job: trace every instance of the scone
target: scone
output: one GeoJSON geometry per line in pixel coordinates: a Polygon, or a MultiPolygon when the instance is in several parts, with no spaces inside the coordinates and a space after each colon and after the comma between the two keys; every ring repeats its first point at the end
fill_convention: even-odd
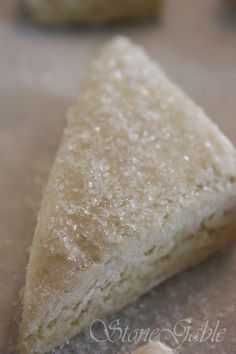
{"type": "Polygon", "coordinates": [[[150,60],[143,50],[124,38],[118,37],[104,47],[92,64],[78,104],[68,111],[68,122],[44,195],[32,246],[25,287],[20,340],[21,353],[43,353],[75,335],[93,320],[123,307],[175,273],[204,259],[236,237],[236,153],[230,142],[210,120],[203,111],[166,77],[157,64],[150,60]]]}
{"type": "Polygon", "coordinates": [[[162,2],[162,0],[104,0],[29,0],[25,0],[30,13],[35,20],[42,23],[49,24],[74,23],[91,24],[103,23],[116,21],[147,19],[155,16],[157,13],[162,2]]]}
{"type": "Polygon", "coordinates": [[[174,354],[177,352],[170,348],[165,344],[157,342],[152,342],[138,348],[133,354],[174,354]]]}

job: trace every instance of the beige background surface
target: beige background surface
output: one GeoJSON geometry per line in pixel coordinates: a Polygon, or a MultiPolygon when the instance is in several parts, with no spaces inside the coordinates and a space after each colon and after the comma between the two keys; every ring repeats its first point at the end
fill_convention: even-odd
{"type": "MultiPolygon", "coordinates": [[[[236,27],[235,16],[229,13],[221,0],[168,0],[160,20],[148,23],[123,25],[103,28],[49,29],[35,27],[26,19],[19,16],[18,0],[0,0],[0,350],[1,354],[16,353],[17,324],[20,312],[19,299],[19,292],[23,285],[28,255],[44,185],[65,123],[64,114],[67,106],[77,98],[84,75],[87,61],[93,56],[94,49],[115,34],[126,35],[145,47],[152,57],[159,62],[173,80],[183,87],[207,112],[236,145],[236,27]]],[[[208,319],[212,328],[219,319],[221,328],[226,327],[226,335],[222,343],[209,342],[194,344],[185,343],[182,348],[182,353],[228,353],[232,354],[236,352],[236,287],[235,279],[236,265],[236,247],[232,246],[194,269],[185,272],[169,280],[131,306],[106,320],[119,318],[122,327],[172,329],[177,321],[187,318],[193,328],[197,329],[208,319]]],[[[89,335],[89,331],[85,331],[56,353],[116,353],[136,347],[135,343],[95,343],[89,335]]]]}

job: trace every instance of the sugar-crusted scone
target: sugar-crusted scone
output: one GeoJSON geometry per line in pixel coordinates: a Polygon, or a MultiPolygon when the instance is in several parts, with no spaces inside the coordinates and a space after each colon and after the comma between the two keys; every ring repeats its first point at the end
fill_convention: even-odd
{"type": "Polygon", "coordinates": [[[25,0],[30,13],[36,21],[48,24],[67,23],[83,23],[85,24],[90,23],[92,24],[124,20],[134,20],[150,18],[156,15],[163,0],[108,0],[49,0],[25,0]]]}
{"type": "Polygon", "coordinates": [[[121,308],[173,274],[204,259],[219,248],[236,238],[236,153],[232,145],[201,109],[196,105],[176,86],[170,82],[158,66],[150,60],[143,50],[124,38],[117,38],[105,46],[92,64],[79,103],[68,112],[68,124],[46,187],[32,246],[27,273],[23,307],[23,319],[20,330],[20,341],[21,353],[42,353],[72,337],[94,319],[121,308]]]}
{"type": "Polygon", "coordinates": [[[177,353],[166,345],[166,344],[158,342],[152,342],[140,347],[134,352],[131,354],[174,354],[177,353]]]}

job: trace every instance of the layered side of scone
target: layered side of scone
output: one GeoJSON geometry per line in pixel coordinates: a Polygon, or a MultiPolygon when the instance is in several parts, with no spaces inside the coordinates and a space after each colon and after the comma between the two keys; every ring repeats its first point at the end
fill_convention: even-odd
{"type": "Polygon", "coordinates": [[[152,18],[156,15],[162,2],[162,0],[104,0],[29,0],[25,0],[28,9],[33,18],[37,21],[42,23],[49,24],[73,23],[92,24],[96,24],[116,21],[135,20],[152,18]]]}
{"type": "Polygon", "coordinates": [[[236,153],[230,142],[210,120],[203,111],[166,77],[157,64],[151,61],[142,49],[123,38],[116,38],[102,49],[92,64],[79,103],[69,111],[67,126],[52,169],[44,196],[32,246],[26,281],[20,343],[22,353],[43,353],[73,336],[94,319],[121,308],[173,274],[204,259],[236,237],[236,153]]]}

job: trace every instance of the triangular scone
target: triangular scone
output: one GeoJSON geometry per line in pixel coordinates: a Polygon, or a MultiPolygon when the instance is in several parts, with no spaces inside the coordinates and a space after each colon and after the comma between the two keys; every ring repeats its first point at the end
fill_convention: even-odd
{"type": "Polygon", "coordinates": [[[23,321],[21,328],[21,353],[42,353],[72,337],[94,319],[112,311],[119,309],[171,275],[203,259],[236,237],[236,153],[230,142],[196,105],[177,87],[169,81],[157,65],[151,61],[142,49],[122,38],[117,38],[103,48],[91,68],[79,102],[68,114],[68,123],[45,192],[33,242],[28,268],[24,298],[23,321]]]}
{"type": "Polygon", "coordinates": [[[155,17],[162,3],[162,0],[85,0],[75,0],[71,1],[65,0],[25,0],[29,11],[32,17],[38,22],[48,24],[74,23],[91,24],[96,24],[109,22],[146,19],[155,17]]]}
{"type": "Polygon", "coordinates": [[[172,354],[170,353],[174,354],[177,352],[170,348],[165,344],[160,342],[161,341],[157,341],[155,342],[151,342],[145,345],[138,348],[133,354],[172,354]]]}

